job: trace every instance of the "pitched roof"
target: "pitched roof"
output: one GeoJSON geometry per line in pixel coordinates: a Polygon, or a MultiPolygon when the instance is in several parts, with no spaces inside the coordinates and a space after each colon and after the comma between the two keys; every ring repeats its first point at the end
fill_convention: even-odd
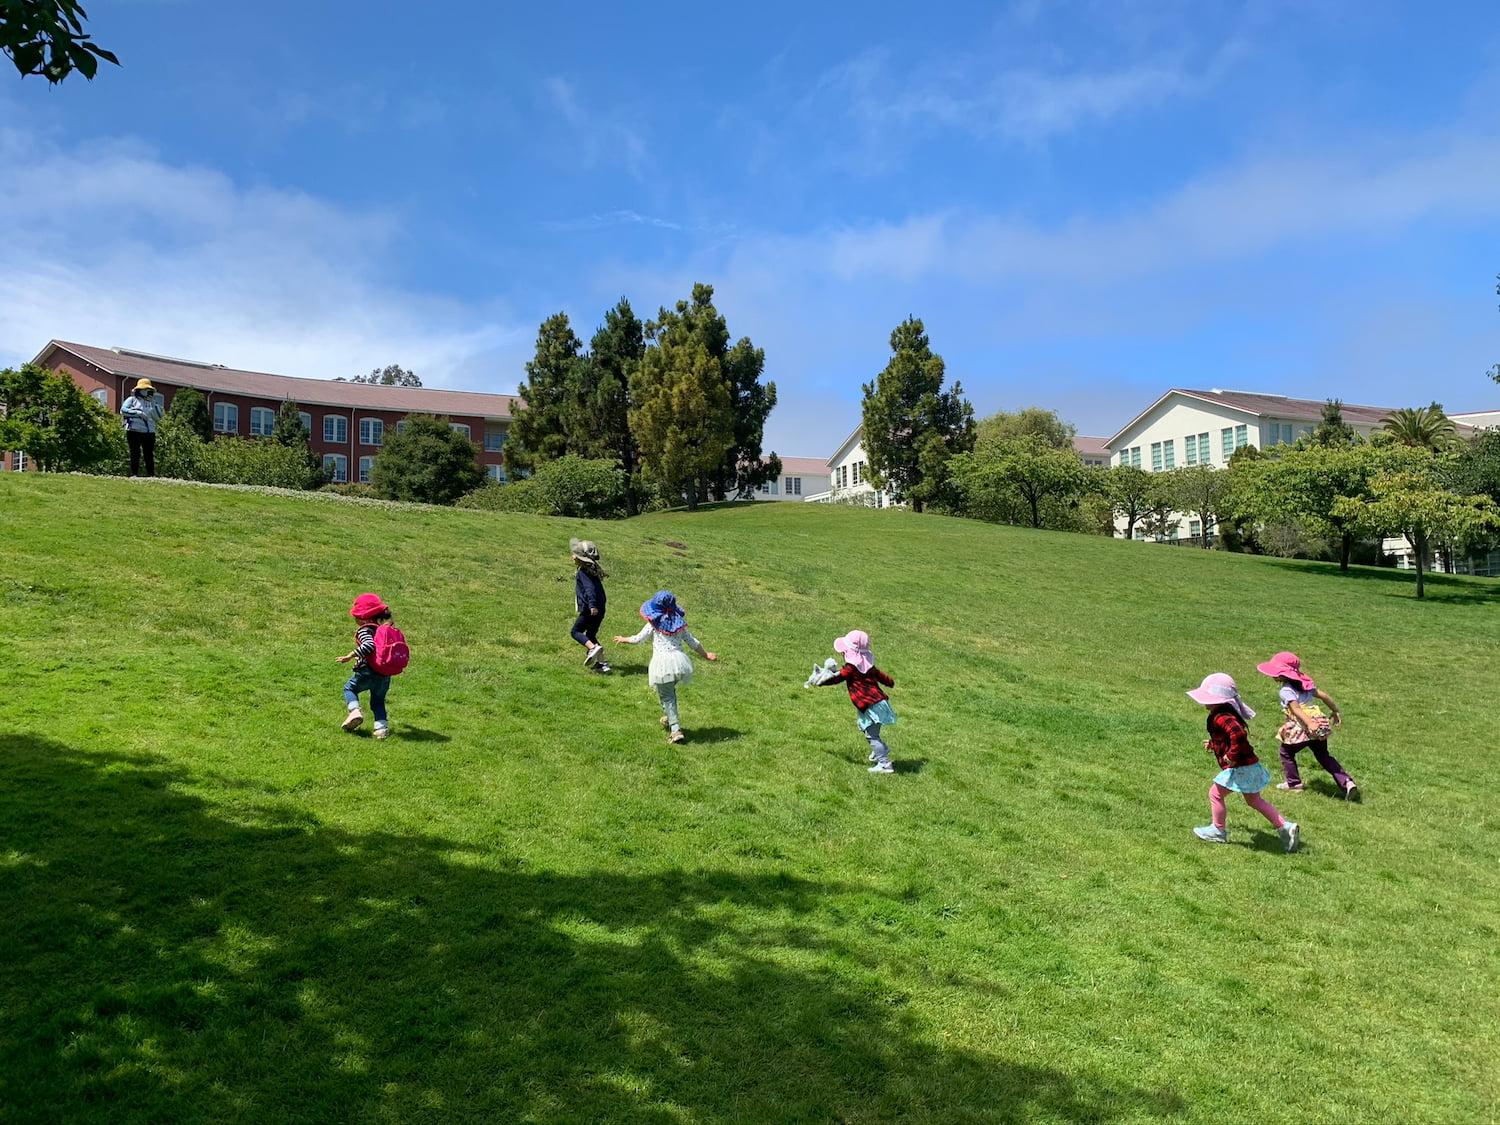
{"type": "Polygon", "coordinates": [[[828,475],[830,471],[827,460],[822,458],[790,456],[782,455],[780,458],[784,473],[792,473],[814,475],[828,475]]]}
{"type": "Polygon", "coordinates": [[[1108,457],[1110,451],[1108,447],[1106,439],[1101,437],[1075,436],[1073,443],[1074,451],[1080,456],[1108,457]]]}
{"type": "Polygon", "coordinates": [[[54,346],[110,374],[146,378],[178,386],[279,400],[292,399],[300,405],[332,406],[508,419],[513,415],[516,396],[430,388],[409,388],[287,376],[230,368],[220,365],[160,356],[118,348],[103,348],[53,339],[38,355],[38,363],[54,346]]]}
{"type": "MultiPolygon", "coordinates": [[[[1107,440],[1106,445],[1110,448],[1154,409],[1171,396],[1177,395],[1220,406],[1244,415],[1261,418],[1267,417],[1297,421],[1320,422],[1325,401],[1300,399],[1272,394],[1215,389],[1207,390],[1172,388],[1159,397],[1107,440]]],[[[1342,403],[1341,408],[1345,422],[1373,426],[1380,425],[1395,408],[1342,403]]]]}

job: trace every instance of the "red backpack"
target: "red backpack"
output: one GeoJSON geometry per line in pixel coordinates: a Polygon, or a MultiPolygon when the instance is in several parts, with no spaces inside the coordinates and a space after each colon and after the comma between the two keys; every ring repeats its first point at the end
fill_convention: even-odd
{"type": "Polygon", "coordinates": [[[374,637],[375,650],[370,666],[375,673],[385,676],[395,676],[400,674],[408,664],[410,659],[410,651],[402,632],[390,622],[379,624],[374,637]]]}

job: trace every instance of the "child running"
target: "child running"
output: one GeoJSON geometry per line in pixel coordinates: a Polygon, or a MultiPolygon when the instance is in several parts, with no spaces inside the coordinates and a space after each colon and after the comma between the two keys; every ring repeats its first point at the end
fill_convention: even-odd
{"type": "Polygon", "coordinates": [[[895,772],[888,747],[881,737],[882,729],[896,722],[897,718],[882,687],[894,687],[894,680],[875,665],[868,635],[861,630],[854,630],[834,641],[834,649],[846,659],[840,670],[815,685],[809,680],[809,686],[828,686],[843,683],[858,714],[858,725],[871,746],[869,772],[877,774],[891,774],[895,772]]]}
{"type": "Polygon", "coordinates": [[[1281,652],[1257,666],[1258,671],[1280,682],[1279,699],[1286,720],[1278,732],[1284,779],[1276,788],[1298,792],[1305,788],[1295,756],[1302,748],[1310,748],[1316,761],[1331,775],[1348,801],[1359,801],[1360,789],[1327,748],[1332,726],[1342,725],[1340,709],[1333,699],[1302,671],[1299,657],[1293,652],[1281,652]]]}
{"type": "Polygon", "coordinates": [[[572,558],[577,568],[575,582],[575,606],[577,615],[571,631],[571,637],[586,649],[584,664],[601,673],[609,673],[612,667],[603,658],[604,648],[596,640],[605,612],[607,600],[602,580],[608,575],[600,567],[598,547],[592,541],[573,539],[570,544],[572,558]]]}
{"type": "Polygon", "coordinates": [[[1241,700],[1234,679],[1223,672],[1206,676],[1198,689],[1187,692],[1189,697],[1208,708],[1207,727],[1209,737],[1203,745],[1213,752],[1221,769],[1212,782],[1209,791],[1212,824],[1193,829],[1196,837],[1211,843],[1227,843],[1225,794],[1239,791],[1249,806],[1257,810],[1276,828],[1288,852],[1296,851],[1300,842],[1300,826],[1287,820],[1259,794],[1270,782],[1270,774],[1259,761],[1249,741],[1246,724],[1256,713],[1241,700]]]}
{"type": "Polygon", "coordinates": [[[694,667],[686,649],[692,649],[711,662],[717,661],[717,654],[707,651],[685,626],[685,611],[678,605],[673,592],[661,590],[641,606],[640,613],[646,624],[634,637],[615,636],[616,644],[637,644],[651,636],[653,649],[649,667],[649,682],[656,691],[663,711],[662,725],[668,729],[669,743],[682,743],[686,737],[681,728],[677,697],[677,686],[691,682],[694,667]]]}
{"type": "Polygon", "coordinates": [[[392,612],[376,593],[363,593],[356,597],[350,611],[357,623],[355,649],[338,659],[339,664],[356,661],[354,670],[344,687],[347,714],[341,728],[349,733],[355,731],[365,722],[359,699],[361,693],[368,691],[375,721],[374,738],[382,740],[388,737],[389,727],[385,701],[392,677],[374,671],[377,628],[392,619],[392,612]]]}

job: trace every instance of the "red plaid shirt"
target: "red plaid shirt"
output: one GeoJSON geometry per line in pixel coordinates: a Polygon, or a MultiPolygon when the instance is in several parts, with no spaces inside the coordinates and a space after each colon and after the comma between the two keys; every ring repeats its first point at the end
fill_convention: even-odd
{"type": "Polygon", "coordinates": [[[1213,710],[1208,716],[1207,724],[1210,746],[1221,768],[1229,769],[1257,764],[1258,759],[1249,741],[1247,728],[1241,717],[1234,711],[1226,708],[1213,710]]]}
{"type": "Polygon", "coordinates": [[[845,663],[835,677],[820,686],[845,683],[853,705],[861,711],[889,698],[879,685],[894,687],[893,679],[873,665],[868,672],[861,672],[851,664],[845,663]]]}

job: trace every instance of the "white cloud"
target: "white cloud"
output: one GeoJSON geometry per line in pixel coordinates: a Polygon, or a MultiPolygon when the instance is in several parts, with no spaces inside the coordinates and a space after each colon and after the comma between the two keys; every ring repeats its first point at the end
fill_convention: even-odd
{"type": "Polygon", "coordinates": [[[413,290],[389,276],[403,231],[400,215],[383,210],[353,211],[297,191],[242,186],[211,168],[175,166],[132,143],[92,143],[67,149],[17,129],[0,129],[0,225],[9,235],[0,245],[0,363],[29,359],[52,337],[178,355],[236,366],[318,377],[349,376],[395,361],[416,370],[429,384],[513,390],[518,367],[489,368],[483,358],[508,354],[533,328],[515,323],[502,306],[480,306],[413,290]]]}
{"type": "Polygon", "coordinates": [[[619,165],[637,179],[646,177],[650,164],[647,145],[637,125],[625,116],[585,106],[574,84],[563,77],[553,76],[544,83],[544,91],[550,105],[573,130],[570,154],[585,167],[619,165]]]}

